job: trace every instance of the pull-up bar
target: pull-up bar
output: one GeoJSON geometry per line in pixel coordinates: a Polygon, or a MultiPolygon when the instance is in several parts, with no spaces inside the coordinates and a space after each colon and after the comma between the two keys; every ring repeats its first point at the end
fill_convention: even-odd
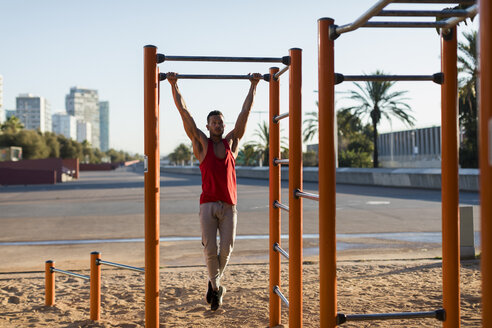
{"type": "Polygon", "coordinates": [[[344,75],[339,73],[335,73],[335,84],[339,84],[345,81],[352,81],[350,82],[359,81],[432,81],[438,84],[442,84],[444,81],[444,73],[436,73],[432,75],[344,75]]]}
{"type": "Polygon", "coordinates": [[[157,54],[157,62],[161,63],[165,61],[200,61],[223,62],[277,62],[282,63],[286,65],[290,65],[290,56],[278,57],[239,57],[217,56],[169,56],[162,54],[157,54]]]}
{"type": "Polygon", "coordinates": [[[475,1],[466,0],[462,1],[456,0],[449,1],[443,0],[380,0],[352,23],[340,26],[333,25],[330,29],[330,37],[333,41],[341,34],[353,31],[361,27],[374,28],[400,27],[401,28],[443,28],[448,29],[453,27],[467,18],[475,16],[478,12],[478,7],[475,1]],[[456,10],[430,11],[410,11],[400,10],[384,11],[383,8],[392,3],[417,3],[421,4],[430,3],[438,4],[455,3],[471,5],[466,10],[456,10]],[[373,16],[425,16],[448,17],[448,19],[434,22],[368,22],[373,16]]]}
{"type": "MultiPolygon", "coordinates": [[[[176,78],[179,79],[226,79],[230,80],[237,79],[245,79],[249,80],[253,77],[250,75],[223,75],[203,74],[176,74],[176,78]]],[[[159,73],[159,80],[162,81],[167,79],[167,73],[159,73]]],[[[266,75],[262,75],[262,79],[266,80],[266,75]]]]}

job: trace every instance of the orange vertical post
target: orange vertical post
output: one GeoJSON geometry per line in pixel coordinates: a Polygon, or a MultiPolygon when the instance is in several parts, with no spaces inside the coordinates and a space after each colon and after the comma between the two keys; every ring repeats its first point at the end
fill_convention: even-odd
{"type": "Polygon", "coordinates": [[[144,113],[145,167],[144,171],[145,181],[145,325],[149,328],[157,328],[159,325],[159,227],[160,216],[159,206],[160,194],[159,133],[158,75],[157,64],[157,47],[150,45],[144,46],[144,113]]]}
{"type": "Polygon", "coordinates": [[[100,320],[101,295],[101,265],[99,265],[98,261],[101,257],[100,252],[92,252],[90,258],[90,319],[94,321],[100,320]]]}
{"type": "Polygon", "coordinates": [[[457,69],[457,37],[456,28],[452,28],[448,33],[441,32],[441,49],[442,71],[444,75],[444,82],[441,88],[441,119],[442,151],[441,174],[442,186],[441,190],[442,196],[442,220],[443,286],[443,302],[446,313],[446,320],[443,327],[460,327],[460,291],[459,280],[460,258],[459,233],[459,211],[458,160],[458,120],[458,105],[457,100],[458,96],[457,69]]]}
{"type": "Polygon", "coordinates": [[[302,250],[303,242],[302,235],[303,231],[302,218],[302,198],[295,197],[294,193],[296,189],[302,190],[302,103],[301,105],[302,49],[294,48],[289,51],[291,59],[289,73],[289,327],[295,328],[302,327],[302,250]]]}
{"type": "Polygon", "coordinates": [[[279,84],[278,80],[274,79],[274,75],[280,70],[276,67],[271,67],[269,73],[270,73],[269,90],[269,186],[269,202],[270,206],[269,213],[269,261],[270,265],[269,276],[269,291],[270,327],[279,326],[281,319],[281,307],[280,298],[273,291],[274,286],[280,286],[280,269],[281,261],[279,252],[275,251],[272,246],[276,243],[281,244],[281,210],[273,205],[276,200],[281,201],[280,185],[281,175],[280,165],[274,165],[274,158],[280,158],[280,132],[279,123],[274,123],[273,118],[279,114],[279,84]]]}
{"type": "Polygon", "coordinates": [[[480,199],[481,221],[481,249],[482,299],[483,327],[492,327],[492,278],[492,236],[492,98],[490,91],[492,88],[492,66],[490,62],[492,55],[492,5],[490,0],[480,0],[479,7],[479,14],[480,25],[479,29],[480,55],[480,59],[479,114],[479,156],[480,178],[480,199]]]}
{"type": "Polygon", "coordinates": [[[45,262],[45,305],[48,306],[53,306],[55,301],[55,273],[51,271],[51,268],[54,267],[55,262],[50,260],[45,262]]]}
{"type": "Polygon", "coordinates": [[[337,301],[336,274],[336,170],[335,119],[334,96],[335,92],[334,51],[334,41],[329,38],[329,27],[334,24],[334,20],[330,18],[323,18],[318,20],[318,60],[319,102],[318,106],[319,114],[319,127],[318,131],[319,137],[319,250],[320,272],[320,327],[336,327],[337,301]]]}

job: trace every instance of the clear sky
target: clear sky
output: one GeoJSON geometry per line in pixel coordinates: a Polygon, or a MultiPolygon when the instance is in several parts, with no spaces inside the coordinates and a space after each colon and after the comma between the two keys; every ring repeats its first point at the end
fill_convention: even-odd
{"type": "MultiPolygon", "coordinates": [[[[317,19],[330,16],[339,25],[350,23],[374,4],[375,0],[314,1],[274,0],[205,1],[201,0],[160,1],[96,0],[73,1],[59,0],[1,0],[0,5],[0,72],[4,79],[4,108],[15,109],[15,97],[22,93],[31,93],[44,97],[51,103],[52,114],[65,110],[65,96],[71,87],[76,86],[98,90],[100,99],[110,101],[110,147],[143,154],[143,46],[149,44],[157,46],[160,53],[174,55],[248,56],[279,57],[287,55],[290,48],[303,48],[303,113],[316,110],[317,70],[317,19]]],[[[365,74],[380,69],[392,74],[408,74],[429,75],[440,71],[440,41],[435,29],[360,29],[339,37],[336,41],[335,71],[346,74],[365,74]]],[[[225,114],[226,132],[231,128],[240,110],[249,87],[249,81],[181,80],[179,84],[186,102],[199,128],[205,129],[207,113],[214,108],[220,110],[225,114]]],[[[408,101],[417,120],[417,127],[440,125],[440,87],[430,82],[402,82],[395,85],[395,90],[408,90],[408,101]]],[[[167,80],[161,83],[160,107],[161,155],[169,153],[181,142],[189,143],[174,105],[167,80]]],[[[267,73],[271,64],[167,62],[159,65],[161,72],[228,74],[267,73]]],[[[266,82],[260,82],[243,143],[253,139],[258,123],[268,118],[268,86],[266,82]]],[[[288,110],[288,82],[286,73],[281,81],[281,113],[288,110]]],[[[381,124],[380,132],[403,129],[404,125],[394,119],[391,127],[386,121],[381,124]]],[[[337,87],[338,97],[343,98],[342,92],[354,87],[350,82],[337,87]]],[[[442,8],[442,6],[427,5],[425,9],[442,8]]],[[[343,107],[347,103],[342,99],[336,104],[343,107]]],[[[285,123],[282,133],[287,133],[289,126],[285,123]]],[[[392,4],[388,9],[403,8],[392,4]]]]}

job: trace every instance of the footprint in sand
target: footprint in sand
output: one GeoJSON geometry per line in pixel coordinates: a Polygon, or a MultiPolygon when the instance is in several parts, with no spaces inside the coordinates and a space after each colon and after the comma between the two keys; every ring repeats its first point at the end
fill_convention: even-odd
{"type": "Polygon", "coordinates": [[[189,313],[193,313],[207,311],[208,309],[207,307],[203,306],[198,306],[196,307],[191,309],[185,312],[189,313]]]}

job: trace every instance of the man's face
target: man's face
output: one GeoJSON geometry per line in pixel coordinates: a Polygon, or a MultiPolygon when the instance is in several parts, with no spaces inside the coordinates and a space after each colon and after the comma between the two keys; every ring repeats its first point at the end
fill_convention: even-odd
{"type": "Polygon", "coordinates": [[[212,136],[221,136],[223,135],[225,126],[223,121],[223,117],[220,115],[212,115],[214,116],[210,116],[208,121],[207,128],[210,132],[211,137],[212,136]]]}

